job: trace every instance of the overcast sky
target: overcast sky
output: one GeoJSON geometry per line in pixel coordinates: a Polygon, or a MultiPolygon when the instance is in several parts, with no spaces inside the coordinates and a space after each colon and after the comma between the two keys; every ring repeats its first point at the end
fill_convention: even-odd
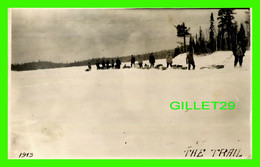
{"type": "MultiPolygon", "coordinates": [[[[185,22],[186,26],[190,27],[190,31],[194,36],[199,30],[200,25],[206,38],[208,33],[210,14],[213,11],[215,22],[215,28],[217,28],[217,9],[198,9],[194,10],[168,9],[158,9],[154,10],[142,9],[11,9],[12,33],[12,63],[21,63],[42,60],[56,62],[68,62],[84,60],[94,57],[110,57],[125,56],[133,54],[138,54],[168,49],[172,49],[179,45],[177,42],[181,42],[184,40],[177,37],[175,25],[185,22]]],[[[245,10],[236,10],[235,20],[239,23],[246,20],[245,10]]]]}

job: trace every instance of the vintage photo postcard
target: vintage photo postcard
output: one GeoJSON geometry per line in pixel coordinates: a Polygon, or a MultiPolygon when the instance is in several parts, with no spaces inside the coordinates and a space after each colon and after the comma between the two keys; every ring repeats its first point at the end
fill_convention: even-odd
{"type": "Polygon", "coordinates": [[[111,9],[65,8],[54,9],[44,8],[9,8],[9,95],[8,128],[9,136],[8,151],[9,159],[252,159],[252,132],[251,128],[252,108],[252,38],[251,29],[252,9],[219,8],[205,9],[177,9],[173,8],[161,9],[111,9]]]}

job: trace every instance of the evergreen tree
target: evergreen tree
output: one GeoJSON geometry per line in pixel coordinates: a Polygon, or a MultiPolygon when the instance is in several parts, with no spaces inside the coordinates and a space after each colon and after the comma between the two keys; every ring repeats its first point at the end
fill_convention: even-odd
{"type": "Polygon", "coordinates": [[[209,40],[209,47],[211,48],[209,48],[211,52],[214,52],[216,49],[215,34],[214,35],[215,30],[214,23],[214,18],[213,13],[211,13],[210,20],[210,25],[209,40]]]}
{"type": "Polygon", "coordinates": [[[221,50],[221,33],[219,28],[218,27],[217,40],[217,50],[221,50]]]}
{"type": "Polygon", "coordinates": [[[237,35],[237,39],[238,43],[240,43],[243,53],[245,53],[247,44],[247,40],[244,27],[242,23],[241,22],[240,29],[237,35]]]}
{"type": "Polygon", "coordinates": [[[198,40],[200,44],[204,41],[204,39],[201,27],[199,27],[199,39],[198,40]]]}
{"type": "Polygon", "coordinates": [[[192,46],[192,48],[195,48],[195,44],[194,39],[190,34],[189,46],[192,46]]]}
{"type": "Polygon", "coordinates": [[[246,32],[247,42],[247,46],[250,46],[250,35],[251,37],[250,32],[250,27],[251,29],[250,24],[250,9],[247,9],[249,10],[245,12],[246,14],[246,22],[245,20],[246,28],[246,32]]]}
{"type": "Polygon", "coordinates": [[[199,29],[199,35],[198,44],[199,48],[198,52],[199,54],[203,53],[207,53],[207,51],[205,41],[201,27],[199,29]]]}
{"type": "Polygon", "coordinates": [[[198,35],[196,33],[195,39],[194,48],[194,52],[197,54],[199,54],[199,48],[198,35]]]}
{"type": "Polygon", "coordinates": [[[218,18],[219,22],[218,26],[220,34],[221,49],[223,50],[227,48],[229,50],[231,50],[231,41],[232,41],[231,37],[232,27],[234,23],[233,22],[234,18],[233,14],[235,14],[233,9],[228,8],[230,9],[223,8],[218,11],[218,18]]]}
{"type": "Polygon", "coordinates": [[[191,29],[186,27],[184,21],[183,24],[182,24],[175,26],[177,30],[177,36],[179,37],[183,37],[184,43],[184,52],[186,52],[186,36],[190,35],[189,30],[191,29]]]}
{"type": "Polygon", "coordinates": [[[236,21],[232,26],[231,36],[232,42],[231,40],[232,47],[232,51],[235,52],[237,45],[237,30],[238,32],[237,28],[238,30],[237,26],[238,28],[236,21]]]}

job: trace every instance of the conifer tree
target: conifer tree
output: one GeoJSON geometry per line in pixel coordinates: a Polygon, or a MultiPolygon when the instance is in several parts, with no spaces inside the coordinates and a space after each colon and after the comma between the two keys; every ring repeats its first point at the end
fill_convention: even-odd
{"type": "Polygon", "coordinates": [[[234,23],[233,22],[234,18],[233,14],[235,14],[234,11],[234,9],[227,8],[223,8],[218,11],[218,18],[219,22],[218,26],[220,35],[219,33],[221,45],[221,48],[222,50],[226,49],[231,50],[231,44],[232,38],[231,40],[232,27],[234,23]]]}
{"type": "Polygon", "coordinates": [[[213,13],[211,13],[210,20],[210,25],[209,40],[209,47],[211,48],[209,48],[211,52],[214,52],[216,49],[215,34],[214,35],[215,30],[214,23],[214,18],[213,13]]]}
{"type": "Polygon", "coordinates": [[[190,35],[189,30],[191,29],[186,27],[184,21],[182,24],[175,26],[177,30],[177,35],[178,37],[182,37],[184,41],[184,52],[186,52],[186,36],[189,36],[190,35]]]}
{"type": "Polygon", "coordinates": [[[246,32],[247,42],[247,46],[250,46],[250,35],[251,37],[250,32],[250,27],[251,29],[250,22],[250,9],[247,9],[249,10],[245,12],[246,14],[246,22],[245,20],[246,28],[246,32]]]}
{"type": "Polygon", "coordinates": [[[245,53],[247,44],[247,40],[244,27],[242,23],[241,23],[239,32],[238,32],[237,36],[237,40],[240,44],[243,51],[243,53],[245,53]]]}

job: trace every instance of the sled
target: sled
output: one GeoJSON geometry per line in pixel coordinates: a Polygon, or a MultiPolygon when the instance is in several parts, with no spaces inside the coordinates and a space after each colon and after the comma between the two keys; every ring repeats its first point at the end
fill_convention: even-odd
{"type": "Polygon", "coordinates": [[[202,67],[199,69],[223,69],[224,67],[224,65],[218,65],[212,64],[214,65],[210,65],[206,67],[202,67]]]}

